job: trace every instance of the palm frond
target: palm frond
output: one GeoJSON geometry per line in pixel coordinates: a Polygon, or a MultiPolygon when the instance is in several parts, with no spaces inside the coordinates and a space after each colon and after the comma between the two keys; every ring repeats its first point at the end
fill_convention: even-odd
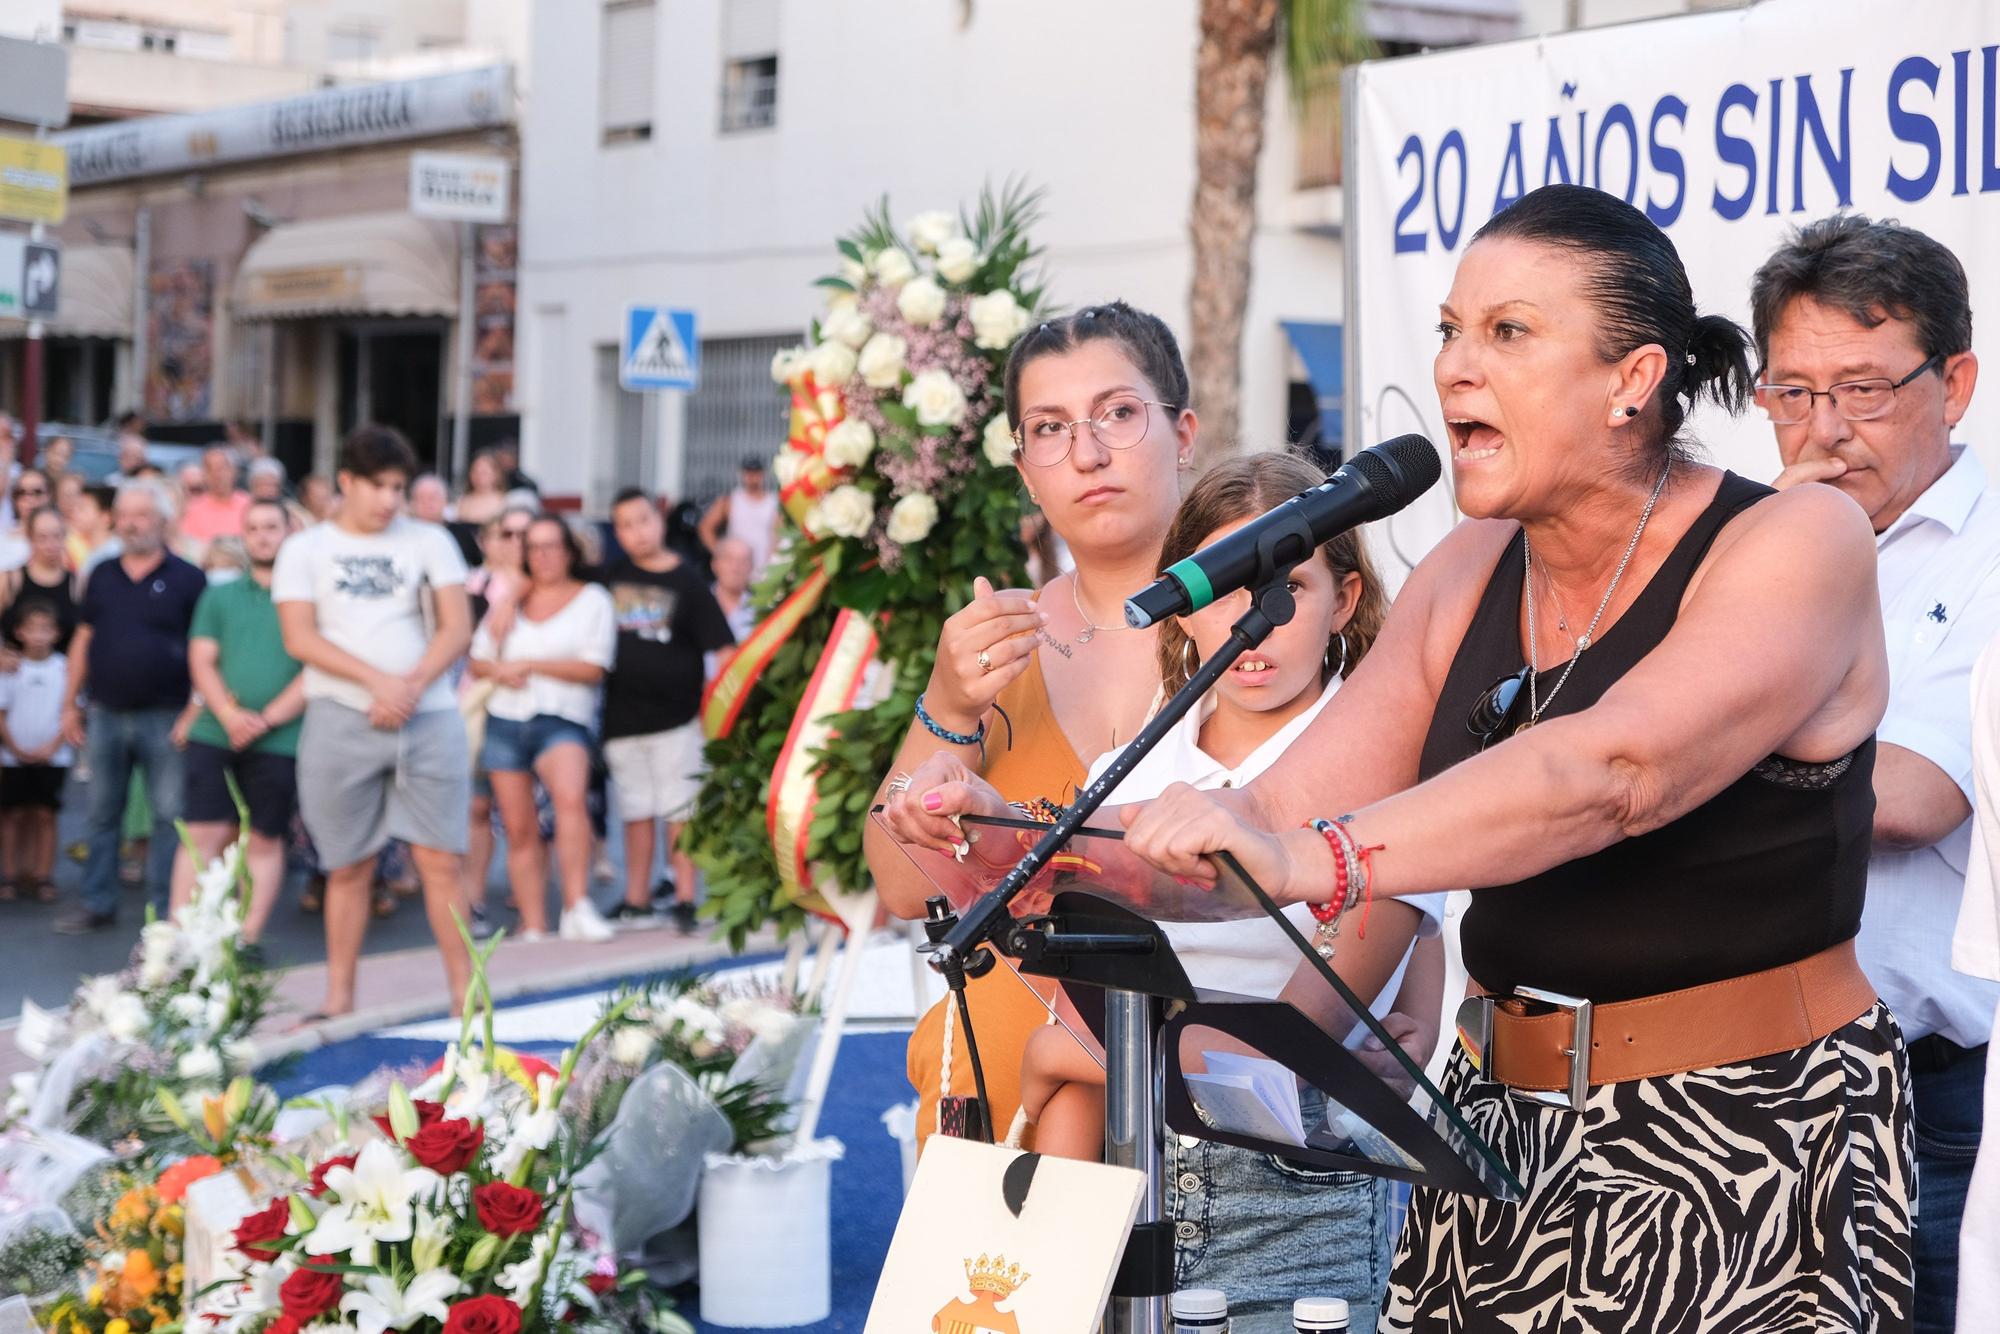
{"type": "Polygon", "coordinates": [[[1291,96],[1295,105],[1303,102],[1321,80],[1337,67],[1373,57],[1378,51],[1366,27],[1367,0],[1287,0],[1281,7],[1283,59],[1291,96]]]}

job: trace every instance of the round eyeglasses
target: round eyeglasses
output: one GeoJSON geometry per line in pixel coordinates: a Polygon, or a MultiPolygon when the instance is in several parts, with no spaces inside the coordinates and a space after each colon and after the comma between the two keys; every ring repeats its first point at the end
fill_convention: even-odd
{"type": "Polygon", "coordinates": [[[1018,451],[1027,463],[1044,468],[1063,462],[1073,450],[1077,428],[1087,426],[1096,442],[1108,449],[1126,450],[1145,440],[1150,423],[1150,407],[1157,406],[1173,413],[1175,405],[1122,393],[1105,400],[1095,416],[1071,421],[1051,413],[1029,413],[1012,434],[1018,451]]]}
{"type": "Polygon", "coordinates": [[[1821,392],[1804,386],[1759,382],[1754,388],[1756,401],[1773,424],[1788,425],[1803,423],[1810,417],[1817,398],[1828,397],[1839,416],[1850,421],[1865,421],[1880,418],[1892,410],[1896,392],[1930,370],[1941,367],[1945,357],[1934,353],[1908,375],[1893,381],[1886,377],[1874,377],[1835,384],[1821,392]]]}

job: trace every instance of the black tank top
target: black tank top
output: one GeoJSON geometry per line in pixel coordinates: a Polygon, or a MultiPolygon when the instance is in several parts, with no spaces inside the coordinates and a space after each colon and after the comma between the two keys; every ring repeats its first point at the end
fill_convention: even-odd
{"type": "Polygon", "coordinates": [[[35,580],[27,568],[23,566],[20,570],[21,583],[15,598],[0,614],[0,639],[10,648],[19,649],[18,629],[21,618],[30,604],[39,604],[51,608],[57,618],[58,636],[55,651],[66,653],[78,621],[78,610],[70,578],[67,573],[54,585],[44,585],[35,580]]]}
{"type": "MultiPolygon", "coordinates": [[[[1526,985],[1605,1002],[1656,994],[1794,962],[1853,937],[1859,929],[1874,809],[1872,737],[1843,759],[1820,765],[1769,757],[1701,806],[1667,825],[1511,885],[1484,888],[1474,895],[1461,923],[1462,954],[1471,977],[1495,991],[1526,985]]],[[[1662,640],[1674,622],[1686,587],[1721,527],[1772,489],[1726,472],[1715,499],[1689,529],[1634,603],[1582,656],[1543,720],[1586,709],[1662,640]]],[[[1451,665],[1421,754],[1420,775],[1426,779],[1479,752],[1479,741],[1466,724],[1475,703],[1495,682],[1525,665],[1519,625],[1523,578],[1522,534],[1502,553],[1451,665]]],[[[1541,690],[1555,685],[1557,667],[1540,672],[1541,690]]],[[[1754,641],[1757,626],[1743,626],[1745,643],[1754,641]]]]}

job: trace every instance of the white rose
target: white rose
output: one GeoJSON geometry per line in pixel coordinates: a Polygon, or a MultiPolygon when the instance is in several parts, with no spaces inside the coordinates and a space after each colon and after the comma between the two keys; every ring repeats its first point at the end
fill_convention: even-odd
{"type": "Polygon", "coordinates": [[[182,993],[171,998],[168,1002],[169,1012],[181,1023],[189,1026],[200,1023],[205,1016],[207,1003],[204,997],[193,993],[182,993]]]}
{"type": "Polygon", "coordinates": [[[105,1029],[113,1038],[126,1042],[136,1042],[144,1036],[149,1026],[149,1017],[143,1001],[136,995],[122,992],[106,1006],[101,1015],[105,1029]]]}
{"type": "Polygon", "coordinates": [[[809,355],[809,366],[815,380],[820,386],[829,388],[843,386],[855,373],[857,361],[855,351],[843,342],[828,340],[817,345],[809,355]]]}
{"type": "Polygon", "coordinates": [[[857,290],[863,286],[866,280],[868,271],[865,265],[852,259],[843,258],[841,265],[839,276],[857,290]]]}
{"type": "MultiPolygon", "coordinates": [[[[846,538],[859,538],[865,536],[873,525],[876,507],[869,493],[857,486],[844,485],[833,489],[817,506],[819,531],[846,538]]],[[[687,1022],[687,1015],[675,1014],[674,1018],[687,1022]]]]}
{"type": "Polygon", "coordinates": [[[831,309],[821,324],[821,336],[823,340],[842,343],[851,349],[860,349],[867,341],[872,331],[872,324],[856,304],[831,309]]]}
{"type": "Polygon", "coordinates": [[[915,276],[916,269],[909,255],[899,248],[892,247],[876,253],[871,259],[870,267],[877,281],[887,288],[897,288],[915,276]]]}
{"type": "Polygon", "coordinates": [[[199,1081],[219,1078],[222,1072],[221,1062],[216,1052],[211,1047],[203,1046],[191,1049],[180,1056],[176,1066],[178,1075],[183,1079],[199,1081]]]}
{"type": "Polygon", "coordinates": [[[856,309],[860,303],[857,292],[835,288],[827,288],[826,306],[829,313],[845,309],[856,309]]]}
{"type": "Polygon", "coordinates": [[[857,418],[846,418],[829,431],[824,441],[824,456],[827,463],[836,469],[853,469],[865,464],[876,447],[875,433],[867,423],[857,418]]]}
{"type": "Polygon", "coordinates": [[[918,374],[905,389],[902,400],[904,405],[914,411],[920,424],[926,426],[946,425],[955,426],[963,420],[967,410],[967,401],[956,382],[949,373],[940,369],[931,369],[918,374]]]}
{"type": "Polygon", "coordinates": [[[989,420],[982,434],[982,448],[984,456],[988,463],[996,467],[1010,466],[1014,460],[1015,442],[1004,412],[989,420]]]}
{"type": "Polygon", "coordinates": [[[773,461],[773,471],[780,491],[789,487],[795,482],[805,463],[804,455],[788,448],[778,452],[773,461]]]}
{"type": "Polygon", "coordinates": [[[899,335],[876,333],[860,350],[857,365],[865,385],[877,389],[889,389],[898,386],[905,368],[907,341],[899,335]]]}
{"type": "Polygon", "coordinates": [[[926,276],[919,276],[906,283],[898,294],[897,303],[899,311],[912,326],[926,328],[932,326],[943,316],[946,305],[946,294],[936,281],[926,276]]]}
{"type": "Polygon", "coordinates": [[[643,1026],[632,1025],[619,1027],[613,1035],[610,1049],[612,1058],[620,1064],[635,1067],[642,1066],[650,1059],[655,1047],[655,1036],[643,1026]]]}
{"type": "Polygon", "coordinates": [[[889,539],[902,544],[920,541],[930,533],[938,518],[938,504],[928,495],[919,493],[906,496],[898,500],[891,510],[886,529],[889,539]]]}
{"type": "Polygon", "coordinates": [[[947,282],[962,283],[971,279],[977,272],[982,259],[975,245],[969,238],[954,236],[940,245],[937,252],[937,273],[947,282]]]}
{"type": "Polygon", "coordinates": [[[1018,303],[1010,291],[1001,289],[972,299],[967,305],[967,314],[973,326],[975,344],[982,349],[1005,350],[1027,326],[1029,315],[1018,303]]]}
{"type": "Polygon", "coordinates": [[[918,215],[909,222],[908,230],[911,243],[922,254],[937,254],[944,243],[958,234],[957,220],[952,214],[942,211],[930,211],[918,215]]]}
{"type": "Polygon", "coordinates": [[[783,385],[791,383],[804,367],[807,350],[800,345],[779,350],[773,357],[770,371],[772,380],[776,383],[783,385]]]}

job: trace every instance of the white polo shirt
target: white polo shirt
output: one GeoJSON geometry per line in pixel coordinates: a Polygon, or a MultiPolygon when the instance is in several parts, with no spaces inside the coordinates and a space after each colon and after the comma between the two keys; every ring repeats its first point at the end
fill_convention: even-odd
{"type": "MultiPolygon", "coordinates": [[[[1200,745],[1200,727],[1216,709],[1213,690],[1123,779],[1108,800],[1113,804],[1149,800],[1177,781],[1205,790],[1241,787],[1258,777],[1286,751],[1314,721],[1342,685],[1336,675],[1309,709],[1292,719],[1233,768],[1210,756],[1200,745]]],[[[1293,945],[1268,918],[1255,917],[1215,923],[1164,922],[1160,925],[1196,986],[1250,996],[1277,997],[1300,961],[1293,945]]],[[[1424,894],[1401,899],[1421,913],[1418,936],[1438,935],[1446,895],[1424,894]]],[[[1388,1013],[1401,987],[1409,956],[1407,952],[1370,1006],[1378,1018],[1388,1013]]],[[[1306,904],[1287,906],[1284,913],[1309,941],[1317,928],[1306,904]]],[[[1104,753],[1090,768],[1089,777],[1093,782],[1120,752],[1115,750],[1104,753]]],[[[1156,697],[1153,712],[1164,702],[1156,697]]]]}
{"type": "MultiPolygon", "coordinates": [[[[1930,760],[1957,783],[1969,803],[1974,800],[1970,674],[1979,655],[2000,628],[2000,494],[1987,490],[1987,474],[1974,451],[1958,445],[1951,467],[1877,538],[1879,587],[1891,678],[1890,697],[1877,740],[1903,747],[1930,760]]],[[[2000,996],[2000,985],[1952,971],[1952,936],[1966,888],[1972,820],[1968,820],[1931,847],[1907,852],[1877,852],[1870,860],[1866,903],[1857,947],[1861,963],[1910,1041],[1937,1032],[1964,1047],[1987,1042],[2000,996]]]]}

